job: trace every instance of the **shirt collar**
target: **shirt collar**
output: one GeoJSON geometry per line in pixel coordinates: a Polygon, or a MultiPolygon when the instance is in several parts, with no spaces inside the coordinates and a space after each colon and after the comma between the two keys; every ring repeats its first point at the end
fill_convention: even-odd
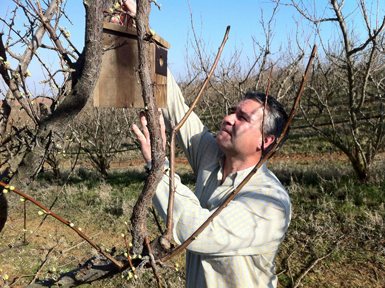
{"type": "MultiPolygon", "coordinates": [[[[232,185],[235,187],[239,185],[244,179],[253,169],[256,166],[252,166],[252,167],[229,174],[228,176],[232,181],[232,185]]],[[[217,180],[222,180],[223,170],[225,158],[225,154],[221,154],[218,159],[218,163],[220,167],[219,179],[217,180]]],[[[266,160],[254,175],[258,175],[261,173],[266,173],[267,169],[266,162],[266,160]]],[[[225,182],[227,182],[226,179],[225,182]]]]}

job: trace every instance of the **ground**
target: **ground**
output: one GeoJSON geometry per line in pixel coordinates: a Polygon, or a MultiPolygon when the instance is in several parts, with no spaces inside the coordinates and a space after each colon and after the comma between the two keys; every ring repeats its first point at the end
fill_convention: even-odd
{"type": "MultiPolygon", "coordinates": [[[[354,181],[346,158],[339,153],[325,154],[279,154],[267,163],[285,186],[291,196],[293,207],[292,222],[278,255],[276,272],[279,276],[279,287],[332,287],[385,287],[385,260],[384,217],[385,213],[384,178],[381,174],[373,185],[362,185],[354,181]]],[[[63,189],[63,180],[53,181],[48,168],[27,193],[49,207],[56,195],[61,194],[52,211],[72,222],[104,249],[110,250],[115,246],[118,253],[123,253],[125,248],[121,233],[127,233],[124,222],[129,221],[131,210],[140,191],[145,177],[142,160],[113,163],[110,175],[106,180],[102,180],[90,167],[80,167],[63,189]]],[[[27,237],[34,235],[26,246],[11,249],[0,254],[0,265],[2,276],[8,275],[7,283],[15,287],[21,287],[32,281],[36,274],[41,278],[54,276],[74,268],[97,253],[75,233],[49,216],[40,229],[34,233],[42,219],[38,213],[39,209],[27,202],[27,237]]],[[[8,195],[12,205],[10,216],[5,229],[0,233],[0,249],[16,242],[23,241],[23,205],[18,196],[8,195]]],[[[91,287],[156,287],[151,271],[145,271],[138,280],[127,280],[128,274],[124,273],[112,279],[95,282],[91,287]]],[[[184,287],[184,253],[170,262],[169,266],[161,269],[164,287],[184,287]]],[[[183,182],[194,189],[194,176],[185,159],[177,159],[177,170],[183,182]]],[[[149,225],[152,238],[159,234],[150,215],[149,225]]],[[[383,171],[384,155],[380,155],[376,163],[378,171],[383,171]]],[[[69,172],[63,172],[64,179],[69,172]]]]}

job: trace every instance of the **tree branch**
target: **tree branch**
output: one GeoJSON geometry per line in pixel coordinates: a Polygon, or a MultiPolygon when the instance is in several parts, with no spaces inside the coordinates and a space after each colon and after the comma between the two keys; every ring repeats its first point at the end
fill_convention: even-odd
{"type": "Polygon", "coordinates": [[[228,26],[223,40],[221,45],[218,50],[218,53],[215,60],[210,72],[208,74],[205,81],[202,86],[198,95],[194,101],[191,105],[189,109],[181,120],[177,125],[173,127],[171,134],[170,147],[170,179],[169,188],[170,190],[169,195],[169,199],[167,211],[167,221],[166,226],[165,237],[170,241],[172,240],[173,218],[174,199],[175,189],[175,139],[177,133],[186,121],[196,106],[216,68],[217,64],[219,60],[225,44],[228,39],[228,35],[230,30],[230,26],[228,26]]]}

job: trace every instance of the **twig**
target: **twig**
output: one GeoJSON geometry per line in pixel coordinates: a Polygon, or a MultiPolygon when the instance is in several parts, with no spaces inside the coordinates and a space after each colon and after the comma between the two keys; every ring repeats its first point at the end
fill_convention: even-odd
{"type": "Polygon", "coordinates": [[[236,189],[231,192],[229,196],[222,204],[202,225],[183,243],[178,247],[170,254],[166,256],[161,259],[162,263],[167,261],[181,252],[193,241],[197,238],[197,237],[213,220],[230,202],[247,183],[251,178],[273,153],[284,137],[287,130],[292,120],[302,94],[309,70],[310,70],[311,64],[315,56],[317,47],[318,46],[314,45],[302,82],[296,98],[291,112],[287,122],[280,136],[271,150],[267,154],[263,156],[259,162],[246,177],[239,185],[236,189]]]}
{"type": "MultiPolygon", "coordinates": [[[[65,253],[77,247],[78,247],[87,242],[85,239],[84,241],[80,242],[77,244],[67,249],[62,251],[62,253],[65,253]]],[[[95,235],[90,237],[90,239],[94,238],[95,237],[101,233],[100,231],[99,233],[95,234],[95,235]]]]}
{"type": "Polygon", "coordinates": [[[32,274],[28,275],[22,275],[16,278],[15,277],[12,283],[12,284],[9,285],[9,287],[13,287],[21,278],[35,276],[35,274],[32,274]]]}
{"type": "Polygon", "coordinates": [[[264,153],[264,149],[265,149],[264,145],[265,131],[265,126],[267,106],[268,99],[270,86],[271,84],[271,80],[274,67],[274,66],[273,62],[272,65],[271,70],[268,82],[267,92],[266,93],[264,107],[263,112],[262,129],[262,156],[264,153]]]}
{"type": "Polygon", "coordinates": [[[277,277],[285,273],[287,270],[285,270],[287,269],[283,270],[275,275],[277,276],[277,277]]]}
{"type": "Polygon", "coordinates": [[[42,264],[41,265],[36,273],[34,279],[27,285],[30,285],[34,283],[35,283],[36,280],[42,269],[48,261],[51,255],[54,250],[58,245],[57,243],[55,246],[51,248],[42,264]]]}
{"type": "Polygon", "coordinates": [[[361,277],[365,277],[364,276],[360,269],[356,269],[359,273],[361,277]]]}
{"type": "Polygon", "coordinates": [[[23,247],[24,246],[28,245],[28,242],[26,242],[22,241],[24,242],[18,242],[12,245],[10,243],[8,246],[1,249],[0,250],[0,254],[13,248],[23,247]]]}
{"type": "Polygon", "coordinates": [[[342,236],[341,236],[335,245],[335,247],[327,254],[313,261],[313,262],[301,275],[296,281],[294,285],[293,283],[293,288],[298,288],[300,285],[302,280],[311,269],[320,261],[326,258],[332,254],[337,248],[339,244],[342,240],[345,235],[344,235],[342,236]]]}
{"type": "MultiPolygon", "coordinates": [[[[79,157],[80,151],[81,146],[79,144],[79,149],[75,159],[74,163],[68,176],[65,182],[61,188],[59,192],[49,208],[51,211],[54,206],[60,195],[64,189],[70,178],[75,168],[79,157]]],[[[36,232],[40,229],[47,218],[48,216],[48,214],[44,216],[44,217],[38,226],[33,232],[27,240],[30,240],[36,232]]]]}
{"type": "Polygon", "coordinates": [[[26,203],[25,199],[23,203],[24,217],[24,227],[23,225],[24,231],[24,243],[28,244],[27,238],[26,234],[27,236],[27,223],[26,208],[26,203]]]}
{"type": "Polygon", "coordinates": [[[223,40],[221,45],[219,48],[218,53],[210,72],[207,76],[205,81],[202,86],[200,91],[189,109],[181,120],[177,125],[173,127],[171,134],[170,147],[170,179],[169,188],[170,190],[169,195],[169,199],[167,211],[166,235],[165,236],[168,240],[172,241],[173,217],[174,200],[175,188],[174,190],[175,182],[175,142],[176,134],[180,129],[186,121],[196,106],[216,68],[217,64],[219,60],[225,44],[228,39],[228,35],[230,30],[230,26],[228,26],[223,40]]]}
{"type": "Polygon", "coordinates": [[[11,141],[13,137],[17,137],[19,134],[20,133],[27,129],[28,130],[27,128],[29,127],[25,126],[23,127],[19,129],[18,129],[15,127],[17,130],[17,132],[13,134],[8,136],[8,137],[4,139],[0,145],[0,147],[6,146],[4,145],[11,141]]]}
{"type": "MultiPolygon", "coordinates": [[[[53,212],[37,201],[33,198],[16,189],[12,189],[12,191],[21,196],[25,198],[25,201],[30,201],[37,206],[44,210],[47,215],[50,215],[69,227],[73,230],[81,237],[84,239],[100,253],[115,264],[117,266],[121,268],[123,267],[123,264],[115,259],[110,255],[104,251],[95,243],[90,239],[80,230],[72,223],[64,219],[60,216],[53,212]]],[[[0,182],[0,186],[2,186],[5,188],[10,189],[10,187],[6,184],[2,182],[0,182]]]]}
{"type": "Polygon", "coordinates": [[[126,227],[128,232],[131,233],[132,233],[132,232],[127,222],[125,222],[126,227]]]}
{"type": "Polygon", "coordinates": [[[163,233],[164,233],[159,221],[155,211],[155,208],[153,204],[151,210],[151,211],[154,217],[160,233],[163,235],[163,233]]]}
{"type": "Polygon", "coordinates": [[[145,244],[147,247],[150,259],[150,264],[152,268],[154,274],[159,288],[163,288],[162,287],[158,271],[157,270],[156,263],[151,249],[151,245],[150,245],[148,236],[146,237],[145,238],[145,244]]]}
{"type": "Polygon", "coordinates": [[[297,251],[295,250],[288,256],[287,260],[287,264],[290,276],[292,283],[292,285],[294,285],[294,281],[290,266],[289,260],[292,255],[297,251]]]}
{"type": "Polygon", "coordinates": [[[325,255],[319,258],[314,261],[313,262],[296,281],[295,284],[294,286],[293,284],[293,288],[296,288],[300,286],[301,284],[302,279],[306,276],[309,271],[320,261],[326,258],[331,255],[334,251],[334,248],[332,251],[325,255]]]}
{"type": "Polygon", "coordinates": [[[133,266],[130,255],[130,247],[127,240],[127,236],[125,235],[124,234],[124,238],[127,251],[127,258],[131,269],[134,274],[136,272],[134,271],[135,269],[133,266]]]}
{"type": "Polygon", "coordinates": [[[377,283],[379,280],[379,278],[375,267],[371,268],[373,269],[377,283]]]}

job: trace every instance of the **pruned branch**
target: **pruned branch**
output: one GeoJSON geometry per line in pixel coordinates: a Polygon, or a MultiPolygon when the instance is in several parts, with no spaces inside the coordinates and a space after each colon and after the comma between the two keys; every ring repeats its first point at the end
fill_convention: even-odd
{"type": "Polygon", "coordinates": [[[267,105],[269,93],[271,82],[271,80],[273,72],[274,66],[272,65],[270,74],[268,84],[267,90],[265,98],[264,108],[263,111],[262,128],[262,156],[264,153],[265,149],[264,145],[265,133],[265,127],[267,111],[267,105]]]}
{"type": "Polygon", "coordinates": [[[215,60],[213,65],[204,82],[196,98],[184,116],[177,125],[173,127],[171,134],[170,147],[170,179],[169,188],[170,190],[169,195],[169,199],[167,211],[167,219],[165,235],[166,238],[171,241],[172,240],[173,218],[174,199],[175,191],[175,141],[177,133],[186,121],[196,106],[206,87],[210,80],[210,79],[214,72],[223,50],[224,46],[228,39],[228,35],[230,30],[230,26],[228,26],[226,30],[224,38],[218,50],[218,53],[215,60]]]}

